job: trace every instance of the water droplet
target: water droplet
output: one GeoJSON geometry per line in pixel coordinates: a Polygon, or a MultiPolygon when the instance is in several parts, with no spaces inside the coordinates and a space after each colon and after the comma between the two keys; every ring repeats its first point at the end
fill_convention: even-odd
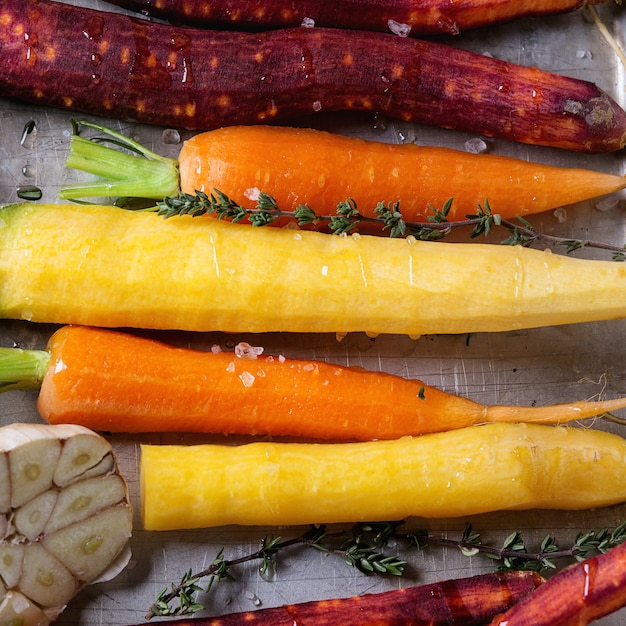
{"type": "Polygon", "coordinates": [[[385,119],[377,115],[374,119],[372,127],[374,131],[380,134],[384,134],[387,129],[387,123],[385,119]]]}
{"type": "Polygon", "coordinates": [[[31,120],[25,124],[20,141],[20,145],[27,149],[32,149],[35,143],[37,135],[37,128],[35,120],[31,120]]]}
{"type": "Polygon", "coordinates": [[[42,196],[42,190],[35,186],[21,186],[17,188],[17,194],[18,198],[28,201],[39,200],[42,196]]]}
{"type": "Polygon", "coordinates": [[[554,215],[557,220],[559,223],[563,223],[567,221],[567,210],[563,208],[558,208],[554,210],[554,215]]]}
{"type": "Polygon", "coordinates": [[[255,606],[260,606],[262,603],[259,597],[254,593],[252,591],[246,590],[243,595],[248,599],[252,601],[255,606]]]}
{"type": "Polygon", "coordinates": [[[164,144],[171,145],[175,145],[180,143],[181,137],[179,131],[175,129],[164,129],[162,136],[162,140],[164,144]]]}
{"type": "Polygon", "coordinates": [[[99,16],[94,16],[89,19],[85,27],[82,32],[85,37],[91,41],[99,39],[102,35],[104,27],[104,19],[99,16]]]}
{"type": "Polygon", "coordinates": [[[22,174],[26,177],[30,178],[35,177],[36,173],[36,167],[30,164],[26,164],[26,165],[22,167],[22,174]]]}
{"type": "Polygon", "coordinates": [[[488,152],[490,147],[488,143],[484,139],[480,138],[472,138],[465,142],[465,148],[467,152],[474,154],[479,154],[488,152]]]}
{"type": "Polygon", "coordinates": [[[276,580],[277,572],[276,564],[274,561],[270,561],[263,566],[259,567],[259,573],[262,579],[268,582],[273,582],[276,580]]]}

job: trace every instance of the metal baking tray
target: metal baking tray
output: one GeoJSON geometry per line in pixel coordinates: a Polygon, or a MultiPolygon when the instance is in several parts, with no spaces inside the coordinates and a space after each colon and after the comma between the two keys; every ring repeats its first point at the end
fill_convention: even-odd
{"type": "MultiPolygon", "coordinates": [[[[333,335],[274,335],[229,337],[216,333],[160,333],[161,339],[202,348],[229,341],[248,340],[271,353],[307,357],[415,377],[448,391],[486,403],[546,404],[590,397],[602,392],[607,398],[626,394],[626,365],[622,343],[626,338],[625,320],[494,334],[422,337],[349,335],[340,340],[333,335]]],[[[140,436],[111,436],[136,509],[131,565],[113,581],[87,587],[70,604],[57,622],[62,625],[117,626],[140,623],[157,594],[189,569],[197,571],[207,566],[223,547],[227,558],[239,557],[255,549],[266,534],[291,536],[302,533],[302,528],[248,528],[230,527],[196,531],[153,533],[140,529],[137,467],[140,436]]],[[[286,552],[280,559],[276,574],[269,579],[260,575],[255,563],[237,569],[235,581],[221,583],[202,600],[208,608],[203,616],[319,599],[382,591],[441,579],[493,571],[495,564],[483,556],[464,557],[455,549],[430,548],[403,554],[410,561],[407,575],[393,579],[365,576],[344,564],[341,559],[311,551],[286,552]]],[[[543,19],[530,18],[441,40],[445,42],[515,62],[593,81],[626,107],[626,72],[617,55],[583,12],[543,19]]],[[[70,174],[64,169],[72,114],[4,99],[0,93],[0,203],[16,202],[16,188],[33,184],[42,190],[44,202],[55,202],[59,188],[70,174]],[[32,146],[21,143],[24,125],[33,120],[38,131],[32,146]]],[[[514,530],[520,530],[530,550],[548,533],[565,545],[580,531],[616,526],[626,519],[626,505],[598,510],[566,513],[549,511],[505,512],[464,519],[415,521],[411,524],[456,537],[469,520],[485,540],[498,544],[514,530]]],[[[588,201],[530,219],[539,229],[572,237],[586,236],[615,243],[626,242],[626,200],[621,195],[611,208],[588,201]]],[[[315,117],[315,126],[341,133],[394,143],[411,142],[464,149],[468,134],[387,120],[338,114],[315,117]]],[[[626,173],[625,152],[607,155],[583,155],[492,140],[491,152],[560,165],[586,167],[621,174],[626,173]]],[[[0,345],[42,349],[55,327],[15,321],[0,321],[0,345]]],[[[41,421],[35,409],[36,393],[26,391],[0,395],[0,424],[41,421]]],[[[164,141],[163,129],[119,121],[91,118],[130,135],[159,153],[175,157],[180,147],[164,141]]],[[[597,7],[605,24],[622,47],[626,44],[626,11],[613,3],[597,7]]],[[[100,0],[77,0],[73,3],[114,11],[121,10],[100,0]]],[[[626,610],[601,620],[605,626],[624,624],[626,610]]],[[[193,442],[195,437],[172,434],[155,439],[164,442],[193,442]]],[[[594,427],[621,430],[598,423],[594,427]]],[[[181,130],[182,140],[191,133],[181,130]]]]}

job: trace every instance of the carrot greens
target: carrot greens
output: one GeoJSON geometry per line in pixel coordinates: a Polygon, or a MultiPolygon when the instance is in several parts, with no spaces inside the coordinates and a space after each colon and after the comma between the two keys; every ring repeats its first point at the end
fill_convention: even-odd
{"type": "Polygon", "coordinates": [[[159,199],[177,192],[179,176],[177,161],[157,154],[130,138],[109,128],[86,121],[72,121],[73,131],[70,141],[71,146],[66,163],[68,167],[98,176],[100,179],[94,182],[79,183],[65,187],[58,196],[64,199],[71,199],[100,196],[131,196],[159,199]],[[80,126],[95,129],[104,133],[109,137],[87,139],[79,134],[80,126]],[[111,143],[118,148],[113,150],[104,143],[111,143]]]}
{"type": "Polygon", "coordinates": [[[0,348],[0,392],[22,389],[39,389],[50,360],[50,354],[44,350],[26,350],[18,348],[0,348]]]}

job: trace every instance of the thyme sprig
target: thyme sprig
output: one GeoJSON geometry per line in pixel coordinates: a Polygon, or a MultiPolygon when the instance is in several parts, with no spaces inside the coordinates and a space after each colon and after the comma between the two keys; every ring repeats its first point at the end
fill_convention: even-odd
{"type": "Polygon", "coordinates": [[[264,537],[258,550],[232,560],[225,559],[223,550],[219,551],[213,562],[205,569],[195,574],[190,570],[186,571],[179,582],[162,591],[149,609],[145,618],[192,615],[205,608],[197,599],[197,594],[209,592],[215,583],[235,579],[230,570],[245,562],[260,561],[259,571],[262,575],[277,565],[277,555],[288,548],[299,546],[342,556],[345,563],[366,575],[380,575],[401,576],[405,574],[407,561],[394,554],[402,547],[421,550],[433,546],[458,549],[466,557],[482,555],[498,563],[498,571],[524,570],[540,572],[557,569],[557,560],[581,561],[595,554],[603,553],[626,541],[626,521],[613,529],[604,529],[579,533],[570,547],[560,549],[554,536],[548,535],[541,541],[538,551],[528,551],[521,531],[510,533],[498,547],[484,542],[479,533],[474,531],[471,524],[466,524],[459,538],[452,538],[420,529],[403,531],[403,522],[378,522],[374,523],[359,523],[350,528],[329,532],[325,526],[312,526],[302,535],[288,539],[271,536],[264,537]],[[209,581],[204,587],[200,583],[206,577],[209,581]],[[393,554],[388,550],[393,544],[393,554]]]}
{"type": "Polygon", "coordinates": [[[626,246],[618,246],[588,239],[574,239],[551,235],[537,231],[529,221],[519,215],[515,221],[505,219],[492,211],[487,198],[483,205],[478,205],[476,213],[466,215],[464,220],[448,221],[453,199],[448,199],[441,208],[429,207],[430,213],[424,222],[407,222],[401,211],[399,202],[379,202],[374,209],[374,217],[364,215],[359,212],[356,202],[350,198],[339,203],[334,215],[319,215],[308,205],[300,205],[292,211],[282,211],[272,196],[264,192],[259,192],[255,208],[244,207],[219,190],[215,190],[210,194],[199,191],[194,194],[182,193],[157,202],[156,212],[166,218],[183,215],[196,216],[208,214],[235,222],[247,221],[254,226],[264,226],[286,217],[295,221],[298,226],[304,226],[325,224],[332,233],[342,235],[357,232],[360,225],[377,225],[391,237],[411,237],[423,241],[434,241],[443,239],[455,229],[462,227],[471,227],[470,237],[489,236],[495,228],[505,228],[509,235],[499,243],[506,245],[519,245],[527,247],[539,243],[549,246],[563,246],[568,254],[584,248],[595,248],[612,252],[613,261],[626,261],[626,246]]]}

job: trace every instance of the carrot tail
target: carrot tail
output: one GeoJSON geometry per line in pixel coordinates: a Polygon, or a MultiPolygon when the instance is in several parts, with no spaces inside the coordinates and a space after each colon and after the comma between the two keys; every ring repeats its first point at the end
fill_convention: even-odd
{"type": "Polygon", "coordinates": [[[597,401],[582,401],[538,407],[523,407],[498,405],[486,407],[484,417],[486,422],[498,422],[511,423],[518,422],[552,424],[559,424],[604,415],[621,409],[626,408],[626,398],[618,398],[613,400],[597,401]]]}

